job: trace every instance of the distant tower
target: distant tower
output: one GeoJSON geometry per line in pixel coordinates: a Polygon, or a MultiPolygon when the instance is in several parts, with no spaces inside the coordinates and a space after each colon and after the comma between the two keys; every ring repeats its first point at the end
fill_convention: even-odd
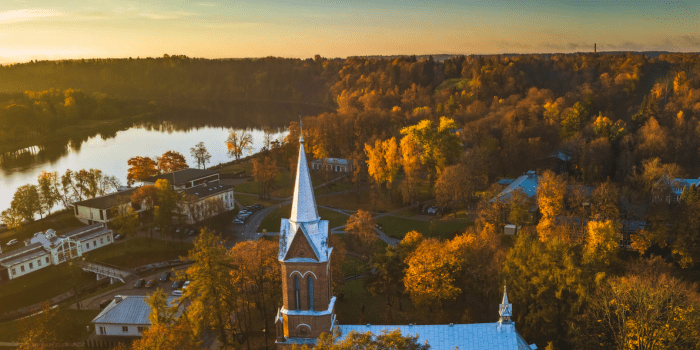
{"type": "Polygon", "coordinates": [[[594,43],[594,54],[597,54],[597,43],[594,43]]]}
{"type": "Polygon", "coordinates": [[[506,286],[504,286],[504,295],[502,301],[502,302],[499,306],[499,317],[500,315],[499,323],[503,324],[510,323],[511,323],[512,311],[512,305],[513,304],[509,303],[507,295],[506,286]]]}

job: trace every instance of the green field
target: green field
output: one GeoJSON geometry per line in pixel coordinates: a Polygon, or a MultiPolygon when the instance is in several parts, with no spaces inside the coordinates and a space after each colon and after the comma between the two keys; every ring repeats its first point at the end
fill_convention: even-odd
{"type": "Polygon", "coordinates": [[[343,268],[343,272],[346,277],[352,276],[365,273],[369,268],[367,262],[359,258],[354,256],[346,255],[342,268],[343,268]]]}
{"type": "Polygon", "coordinates": [[[75,277],[75,282],[79,286],[94,282],[94,275],[83,271],[77,267],[72,267],[67,264],[60,265],[52,265],[27,275],[19,277],[0,287],[0,314],[45,301],[71,290],[74,286],[73,277],[75,277]],[[73,276],[71,274],[71,268],[73,271],[73,276]]]}
{"type": "Polygon", "coordinates": [[[128,246],[128,251],[125,250],[125,242],[123,241],[89,252],[85,254],[86,260],[100,263],[104,263],[127,268],[131,268],[162,261],[177,259],[181,256],[186,256],[188,251],[194,246],[189,243],[170,242],[142,237],[137,237],[129,239],[128,246]]]}
{"type": "Polygon", "coordinates": [[[420,232],[424,237],[451,238],[464,231],[473,223],[467,219],[441,220],[437,218],[429,222],[389,216],[385,216],[380,218],[376,219],[377,223],[383,225],[382,230],[388,235],[398,239],[402,239],[406,233],[414,230],[420,232]]]}
{"type": "MultiPolygon", "coordinates": [[[[86,328],[94,318],[101,311],[97,310],[83,310],[79,311],[66,308],[59,308],[58,313],[57,332],[59,342],[82,342],[89,334],[86,328]]],[[[0,342],[18,342],[20,333],[24,324],[30,324],[35,316],[24,319],[17,320],[4,323],[0,323],[0,342]]]]}

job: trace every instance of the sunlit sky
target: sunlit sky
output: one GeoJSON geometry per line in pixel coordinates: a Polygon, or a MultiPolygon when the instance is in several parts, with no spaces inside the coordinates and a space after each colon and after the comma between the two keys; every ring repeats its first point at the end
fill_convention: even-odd
{"type": "Polygon", "coordinates": [[[700,51],[700,1],[623,0],[551,0],[377,1],[373,2],[353,0],[325,1],[288,0],[284,1],[113,1],[75,0],[71,1],[33,0],[1,0],[0,5],[0,63],[24,62],[34,59],[127,57],[156,57],[165,53],[210,58],[279,56],[304,58],[319,54],[325,57],[342,57],[358,55],[433,54],[472,54],[591,51],[596,42],[599,50],[631,50],[700,51]]]}

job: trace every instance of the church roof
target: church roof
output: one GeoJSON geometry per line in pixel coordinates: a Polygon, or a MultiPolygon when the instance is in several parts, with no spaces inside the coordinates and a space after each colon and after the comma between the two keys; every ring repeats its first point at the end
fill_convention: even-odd
{"type": "Polygon", "coordinates": [[[279,248],[278,260],[286,260],[286,256],[296,235],[301,231],[312,248],[315,256],[318,262],[323,262],[328,261],[331,250],[329,246],[329,232],[327,220],[321,220],[318,214],[308,167],[304,150],[303,139],[300,139],[300,147],[292,206],[290,218],[281,220],[279,248]]]}
{"type": "Polygon", "coordinates": [[[514,324],[484,323],[477,324],[423,325],[340,325],[341,337],[345,337],[350,331],[363,333],[370,332],[376,335],[384,331],[390,332],[397,328],[405,336],[418,336],[418,342],[423,343],[427,341],[432,350],[453,350],[457,348],[461,350],[526,350],[537,349],[535,345],[530,346],[515,329],[514,324]]]}
{"type": "Polygon", "coordinates": [[[316,206],[314,195],[304,148],[303,142],[300,142],[300,147],[295,184],[291,214],[289,220],[297,223],[317,221],[319,217],[316,206]]]}

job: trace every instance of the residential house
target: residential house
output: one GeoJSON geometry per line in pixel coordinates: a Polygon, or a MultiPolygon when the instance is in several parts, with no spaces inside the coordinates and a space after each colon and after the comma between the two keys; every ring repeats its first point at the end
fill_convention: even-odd
{"type": "Polygon", "coordinates": [[[659,180],[653,194],[653,201],[659,201],[663,200],[669,203],[678,203],[683,192],[684,188],[689,188],[694,185],[697,187],[700,186],[700,178],[694,179],[672,178],[665,176],[659,180]]]}
{"type": "Polygon", "coordinates": [[[349,173],[354,170],[353,161],[352,159],[330,158],[323,158],[312,161],[312,170],[322,171],[338,172],[345,173],[349,173]]]}
{"type": "MultiPolygon", "coordinates": [[[[151,325],[149,318],[151,308],[146,302],[144,296],[117,296],[90,322],[94,325],[95,333],[86,340],[86,346],[91,347],[112,347],[121,342],[129,342],[134,340],[140,338],[143,334],[151,325]]],[[[169,308],[177,304],[177,297],[169,296],[167,301],[169,308]]],[[[178,319],[184,310],[184,306],[180,306],[179,311],[173,316],[178,319]]]]}
{"type": "Polygon", "coordinates": [[[185,200],[180,205],[180,212],[183,216],[185,224],[193,224],[227,211],[233,210],[235,204],[234,202],[233,185],[222,184],[217,181],[188,188],[183,191],[185,195],[185,200]]]}

